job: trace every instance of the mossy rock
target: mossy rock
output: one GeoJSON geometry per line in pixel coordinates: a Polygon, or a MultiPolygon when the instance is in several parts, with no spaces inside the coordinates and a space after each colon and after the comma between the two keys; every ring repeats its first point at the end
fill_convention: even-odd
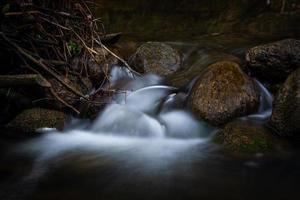
{"type": "Polygon", "coordinates": [[[62,129],[67,119],[67,117],[65,113],[59,111],[51,110],[40,108],[34,108],[26,110],[25,110],[14,118],[7,126],[7,128],[8,128],[27,133],[35,132],[37,129],[46,127],[49,128],[53,128],[62,129]]]}
{"type": "Polygon", "coordinates": [[[259,46],[249,49],[246,55],[246,59],[249,67],[252,72],[258,77],[267,81],[271,83],[277,83],[283,81],[295,70],[300,67],[300,40],[289,39],[284,40],[259,46]]]}
{"type": "Polygon", "coordinates": [[[258,107],[260,94],[256,83],[241,70],[238,64],[230,61],[221,61],[223,62],[218,62],[208,67],[206,71],[201,75],[193,87],[192,92],[189,98],[189,105],[190,107],[198,117],[208,122],[213,125],[220,126],[232,121],[233,119],[247,115],[256,111],[258,107]]]}
{"type": "Polygon", "coordinates": [[[274,101],[273,106],[273,110],[272,114],[269,125],[276,131],[278,135],[283,136],[293,136],[300,137],[300,127],[300,69],[298,69],[288,77],[284,84],[279,91],[274,101]]]}
{"type": "Polygon", "coordinates": [[[270,132],[267,128],[260,124],[255,124],[255,123],[236,121],[238,122],[232,122],[226,125],[224,129],[221,131],[214,137],[213,142],[219,144],[223,145],[228,151],[235,153],[264,153],[283,150],[287,145],[282,139],[282,141],[270,132]]]}
{"type": "Polygon", "coordinates": [[[132,57],[130,61],[130,64],[138,71],[142,73],[152,73],[164,76],[171,74],[177,71],[181,68],[181,60],[180,55],[176,49],[175,49],[171,46],[167,44],[158,42],[147,42],[139,47],[136,52],[132,57]]]}

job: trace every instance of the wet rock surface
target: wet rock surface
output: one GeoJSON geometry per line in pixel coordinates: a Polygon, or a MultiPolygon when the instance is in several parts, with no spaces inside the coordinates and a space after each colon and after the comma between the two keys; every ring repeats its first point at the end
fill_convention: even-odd
{"type": "Polygon", "coordinates": [[[201,47],[192,47],[194,48],[188,47],[192,49],[193,50],[188,50],[188,53],[184,52],[183,55],[183,70],[181,70],[167,77],[167,82],[171,85],[177,87],[181,87],[184,85],[186,85],[197,76],[203,72],[204,72],[207,67],[217,62],[224,61],[230,61],[234,62],[238,64],[241,64],[242,62],[239,58],[233,55],[226,53],[221,50],[216,48],[208,49],[201,47]]]}
{"type": "Polygon", "coordinates": [[[248,122],[236,121],[238,122],[232,122],[226,125],[224,129],[217,134],[214,139],[215,142],[221,144],[228,150],[232,152],[241,153],[262,153],[271,151],[275,150],[282,150],[286,144],[280,140],[270,132],[267,128],[262,125],[248,122]]]}
{"type": "Polygon", "coordinates": [[[251,49],[247,52],[246,58],[249,67],[252,72],[258,77],[268,81],[272,83],[276,83],[285,80],[289,74],[295,70],[300,67],[300,41],[293,39],[284,40],[255,47],[251,49]]]}
{"type": "Polygon", "coordinates": [[[31,133],[35,131],[40,128],[53,128],[62,129],[67,119],[67,117],[64,113],[59,111],[51,110],[40,108],[33,108],[31,109],[25,110],[14,118],[7,126],[7,128],[13,129],[19,131],[27,133],[31,133]]]}
{"type": "Polygon", "coordinates": [[[147,42],[139,47],[134,55],[132,56],[130,64],[138,71],[142,73],[153,73],[164,76],[167,75],[171,74],[177,71],[181,68],[181,61],[179,53],[172,47],[170,45],[158,42],[147,42]]]}
{"type": "Polygon", "coordinates": [[[273,110],[270,122],[271,127],[281,136],[289,136],[298,135],[300,131],[300,68],[298,70],[291,74],[286,81],[280,90],[273,104],[273,110]]]}
{"type": "Polygon", "coordinates": [[[193,87],[192,92],[189,98],[189,104],[191,108],[198,116],[200,118],[214,125],[222,125],[238,117],[244,116],[256,111],[258,107],[260,94],[259,93],[257,85],[241,70],[237,63],[224,61],[222,62],[218,62],[210,66],[205,73],[203,73],[193,87]]]}

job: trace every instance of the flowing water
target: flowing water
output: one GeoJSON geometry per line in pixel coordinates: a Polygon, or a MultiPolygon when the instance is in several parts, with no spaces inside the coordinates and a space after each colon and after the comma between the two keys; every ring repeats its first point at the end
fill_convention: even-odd
{"type": "MultiPolygon", "coordinates": [[[[164,79],[153,74],[141,76],[134,75],[122,67],[115,66],[111,72],[111,85],[125,92],[114,95],[112,104],[108,104],[93,123],[73,119],[63,132],[51,129],[42,129],[43,135],[21,142],[8,139],[0,139],[0,174],[2,178],[0,182],[0,199],[34,199],[38,200],[57,199],[101,199],[105,200],[118,199],[254,199],[283,199],[290,194],[294,195],[298,193],[296,189],[296,177],[300,177],[299,169],[300,159],[295,154],[289,153],[268,158],[260,154],[238,159],[227,155],[209,141],[217,129],[195,118],[185,107],[188,95],[191,89],[193,82],[182,88],[171,87],[164,83],[164,79]]],[[[261,104],[258,113],[242,118],[242,120],[264,121],[269,117],[272,109],[272,96],[263,85],[257,81],[261,90],[261,104]]]]}

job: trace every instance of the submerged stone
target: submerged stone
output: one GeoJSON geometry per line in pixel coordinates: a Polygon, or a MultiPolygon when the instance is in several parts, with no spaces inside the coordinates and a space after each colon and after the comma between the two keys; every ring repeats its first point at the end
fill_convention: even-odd
{"type": "Polygon", "coordinates": [[[222,125],[229,122],[235,118],[247,115],[256,111],[258,107],[260,94],[257,86],[254,81],[250,78],[240,69],[239,65],[233,62],[224,61],[218,62],[208,67],[207,71],[203,73],[193,87],[192,92],[189,98],[189,104],[191,108],[198,116],[200,118],[214,125],[222,125]]]}

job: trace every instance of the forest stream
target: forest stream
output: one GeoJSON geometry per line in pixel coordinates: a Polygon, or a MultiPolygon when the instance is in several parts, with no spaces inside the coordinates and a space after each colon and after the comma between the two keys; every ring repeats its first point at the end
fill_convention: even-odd
{"type": "MultiPolygon", "coordinates": [[[[238,158],[229,156],[216,145],[210,141],[218,129],[196,119],[190,111],[184,106],[189,92],[194,81],[180,88],[165,85],[163,77],[152,74],[148,74],[141,76],[135,75],[125,68],[115,66],[111,72],[112,85],[122,85],[123,93],[119,93],[114,96],[112,101],[99,115],[95,121],[91,123],[77,119],[71,120],[63,132],[52,129],[41,129],[42,135],[23,141],[1,139],[1,177],[2,175],[0,199],[142,199],[251,199],[255,198],[262,199],[283,199],[288,195],[296,195],[298,192],[296,188],[299,171],[299,155],[295,153],[284,153],[269,157],[259,153],[252,156],[238,158]]],[[[258,111],[239,120],[262,122],[269,118],[271,113],[273,97],[263,85],[259,83],[261,95],[261,103],[258,111]]]]}
{"type": "MultiPolygon", "coordinates": [[[[98,1],[101,6],[91,10],[102,17],[108,32],[123,31],[121,38],[118,32],[116,40],[100,43],[98,38],[90,43],[88,38],[82,48],[75,42],[87,39],[74,34],[71,42],[66,43],[70,56],[69,70],[53,67],[48,58],[43,61],[50,66],[45,72],[43,68],[29,69],[47,78],[45,83],[39,79],[38,86],[25,85],[25,96],[29,98],[29,106],[18,97],[1,104],[0,171],[0,200],[168,200],[206,200],[213,199],[232,200],[265,199],[278,200],[297,199],[300,195],[299,187],[300,173],[300,154],[297,136],[299,129],[300,48],[298,18],[293,18],[300,13],[300,2],[281,4],[276,1],[234,1],[228,5],[227,1],[164,1],[104,1],[98,1]],[[45,112],[43,122],[35,132],[22,133],[14,128],[36,122],[34,117],[15,118],[22,110],[38,108],[38,112],[45,112]],[[62,127],[44,125],[52,115],[52,109],[69,116],[62,127]],[[79,54],[90,63],[89,55],[104,55],[105,63],[87,65],[86,73],[80,67],[79,54]],[[87,90],[76,89],[88,78],[87,90]],[[97,42],[102,49],[98,52],[92,48],[97,42]],[[57,98],[53,102],[47,100],[52,94],[57,98]],[[67,77],[70,81],[63,81],[59,77],[67,77]],[[68,85],[71,81],[76,84],[74,88],[68,85]],[[52,78],[55,73],[64,75],[52,78]],[[80,82],[73,77],[79,74],[80,82]],[[100,107],[94,102],[101,100],[100,107]],[[114,93],[105,96],[107,91],[114,93]],[[46,74],[53,69],[52,74],[46,74]]],[[[15,36],[7,33],[11,27],[7,25],[1,30],[0,40],[16,51],[22,48],[16,48],[15,36]]],[[[74,20],[75,27],[81,30],[77,23],[86,8],[76,3],[75,9],[77,13],[69,20],[74,20]]],[[[35,56],[27,56],[29,51],[15,53],[29,59],[31,64],[44,66],[39,61],[35,62],[35,56]]],[[[67,37],[70,29],[51,21],[50,25],[56,28],[67,37]]],[[[21,69],[2,72],[13,76],[15,72],[29,73],[21,69]]],[[[57,48],[53,53],[45,54],[61,58],[58,52],[66,50],[57,48]]],[[[49,12],[52,5],[50,0],[43,12],[49,12]]],[[[7,12],[6,17],[15,16],[18,12],[7,12]]],[[[48,42],[40,34],[35,38],[48,42]]],[[[23,89],[16,88],[16,93],[23,94],[23,89]]],[[[52,12],[67,17],[65,12],[52,12]]],[[[2,80],[0,86],[6,87],[6,82],[2,80]]],[[[44,14],[38,21],[50,16],[44,14]]],[[[23,49],[27,40],[23,39],[23,49]]],[[[11,94],[4,90],[7,97],[11,94]]],[[[92,15],[83,20],[90,20],[92,15]]],[[[47,18],[44,23],[50,23],[47,18]]],[[[50,38],[58,37],[53,34],[50,38]]]]}

